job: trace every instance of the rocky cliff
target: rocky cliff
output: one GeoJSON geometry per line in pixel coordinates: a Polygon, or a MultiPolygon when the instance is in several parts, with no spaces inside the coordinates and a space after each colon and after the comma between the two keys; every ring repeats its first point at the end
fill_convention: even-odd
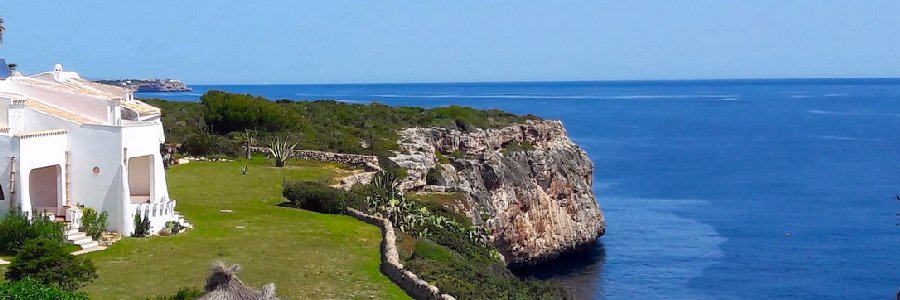
{"type": "Polygon", "coordinates": [[[455,209],[465,214],[476,224],[483,225],[491,231],[494,242],[509,264],[528,264],[551,258],[581,245],[594,242],[605,232],[605,222],[592,190],[593,164],[585,152],[570,140],[561,121],[528,121],[527,123],[498,129],[477,129],[472,132],[438,128],[410,128],[400,132],[400,149],[392,160],[408,170],[409,176],[401,183],[401,189],[408,191],[437,192],[460,192],[462,199],[453,204],[455,209]]]}

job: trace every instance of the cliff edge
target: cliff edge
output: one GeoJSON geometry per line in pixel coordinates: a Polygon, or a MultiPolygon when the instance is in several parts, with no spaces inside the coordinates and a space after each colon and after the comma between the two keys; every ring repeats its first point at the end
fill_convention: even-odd
{"type": "Polygon", "coordinates": [[[525,123],[498,129],[475,129],[469,132],[442,128],[411,128],[400,131],[400,149],[391,160],[408,170],[408,175],[399,188],[405,191],[458,193],[460,199],[451,204],[454,209],[470,218],[474,224],[485,226],[508,264],[530,264],[553,258],[566,251],[595,241],[605,232],[605,221],[592,189],[593,177],[593,164],[585,152],[570,140],[561,121],[528,121],[525,123]]]}

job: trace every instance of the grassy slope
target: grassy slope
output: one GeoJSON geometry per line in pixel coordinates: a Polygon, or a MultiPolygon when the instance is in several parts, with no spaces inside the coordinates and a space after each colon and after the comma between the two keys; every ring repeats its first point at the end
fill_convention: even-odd
{"type": "Polygon", "coordinates": [[[99,279],[83,290],[96,299],[131,299],[174,294],[178,289],[187,287],[202,288],[210,266],[216,259],[229,263],[240,263],[243,267],[240,277],[246,283],[257,288],[268,282],[276,282],[278,295],[284,299],[365,298],[385,299],[409,298],[378,271],[380,234],[378,229],[347,216],[327,215],[276,206],[281,200],[281,179],[325,180],[336,175],[337,169],[294,165],[281,169],[270,167],[265,162],[254,160],[247,176],[240,175],[240,162],[212,163],[193,163],[174,167],[167,172],[171,196],[178,201],[178,208],[197,228],[177,236],[139,239],[128,238],[103,251],[89,254],[99,269],[99,279]],[[232,209],[234,213],[220,213],[219,209],[232,209]],[[241,230],[235,226],[247,226],[241,230]]]}

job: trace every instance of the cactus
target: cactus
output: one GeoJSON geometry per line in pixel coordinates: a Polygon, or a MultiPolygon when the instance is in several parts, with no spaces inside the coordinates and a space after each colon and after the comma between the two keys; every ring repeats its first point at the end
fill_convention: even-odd
{"type": "Polygon", "coordinates": [[[276,135],[273,139],[269,141],[268,145],[270,154],[272,155],[275,160],[276,167],[283,167],[287,158],[291,156],[298,143],[292,143],[287,136],[280,137],[276,135]]]}

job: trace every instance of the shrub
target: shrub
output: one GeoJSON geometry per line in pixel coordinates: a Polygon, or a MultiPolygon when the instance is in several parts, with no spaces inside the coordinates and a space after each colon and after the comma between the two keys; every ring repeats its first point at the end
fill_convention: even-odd
{"type": "Polygon", "coordinates": [[[82,225],[81,230],[91,237],[95,240],[99,240],[105,230],[108,226],[108,213],[105,211],[99,214],[92,208],[84,208],[83,212],[82,221],[82,225]]]}
{"type": "Polygon", "coordinates": [[[86,295],[79,293],[75,293],[64,290],[54,286],[46,285],[40,283],[34,280],[28,279],[24,279],[16,282],[0,283],[0,300],[15,300],[38,299],[69,300],[86,300],[90,299],[86,295]]]}
{"type": "Polygon", "coordinates": [[[342,192],[327,185],[319,182],[299,181],[300,182],[287,180],[283,184],[283,195],[288,201],[292,207],[305,209],[318,212],[330,214],[339,214],[343,212],[345,207],[344,201],[345,197],[342,192]]]}
{"type": "Polygon", "coordinates": [[[449,158],[444,155],[439,151],[435,151],[436,160],[438,164],[449,164],[450,162],[449,158]]]}
{"type": "Polygon", "coordinates": [[[183,230],[184,228],[181,223],[180,223],[176,221],[167,221],[165,224],[165,230],[172,234],[177,234],[183,230]]]}
{"type": "Polygon", "coordinates": [[[376,173],[370,185],[372,196],[384,199],[389,199],[394,197],[398,192],[398,188],[402,179],[406,177],[406,170],[399,167],[393,167],[388,164],[381,165],[383,170],[376,173]]]}
{"type": "Polygon", "coordinates": [[[460,150],[455,150],[455,151],[451,153],[451,157],[458,159],[462,159],[466,158],[466,153],[460,150]]]}
{"type": "Polygon", "coordinates": [[[52,240],[62,242],[65,224],[52,220],[48,217],[41,215],[34,216],[32,221],[28,219],[28,214],[23,212],[17,208],[13,208],[0,223],[0,253],[15,254],[24,246],[27,241],[43,237],[52,240]]]}
{"type": "Polygon", "coordinates": [[[10,265],[5,277],[8,281],[17,281],[25,279],[31,279],[43,284],[53,285],[66,290],[72,291],[93,281],[97,277],[95,268],[91,261],[84,257],[76,257],[67,252],[61,242],[44,238],[38,238],[27,242],[15,257],[10,265]]]}
{"type": "Polygon", "coordinates": [[[142,220],[139,214],[135,214],[134,218],[134,222],[135,230],[131,237],[144,237],[149,235],[150,231],[150,221],[147,215],[144,216],[142,220]]]}
{"type": "Polygon", "coordinates": [[[184,139],[182,143],[182,149],[188,153],[197,156],[210,154],[213,150],[217,142],[217,137],[211,133],[205,128],[200,128],[184,139]]]}
{"type": "Polygon", "coordinates": [[[365,198],[372,196],[371,187],[367,185],[355,185],[348,191],[343,191],[339,190],[345,207],[353,208],[358,210],[365,213],[368,209],[368,205],[365,198]]]}
{"type": "MultiPolygon", "coordinates": [[[[415,245],[415,251],[411,259],[404,263],[405,266],[425,280],[440,287],[444,291],[460,299],[565,299],[572,298],[564,289],[551,283],[534,280],[521,280],[510,272],[502,262],[480,254],[466,255],[460,253],[445,245],[425,239],[418,239],[415,245]]],[[[469,243],[463,239],[459,239],[459,243],[469,243]]]]}
{"type": "Polygon", "coordinates": [[[515,152],[532,151],[536,149],[533,144],[527,141],[512,141],[514,142],[509,142],[501,146],[503,147],[501,152],[505,155],[509,155],[515,152]]]}
{"type": "Polygon", "coordinates": [[[439,185],[443,184],[443,178],[442,174],[444,168],[439,165],[438,165],[433,168],[429,169],[427,173],[426,174],[426,184],[431,185],[439,185]]]}

